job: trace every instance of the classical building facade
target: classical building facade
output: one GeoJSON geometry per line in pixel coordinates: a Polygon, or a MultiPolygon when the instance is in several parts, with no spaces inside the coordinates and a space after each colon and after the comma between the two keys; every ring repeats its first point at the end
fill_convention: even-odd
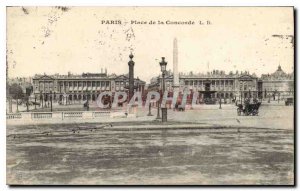
{"type": "Polygon", "coordinates": [[[294,73],[289,74],[284,72],[281,67],[280,64],[277,69],[274,73],[270,74],[265,74],[261,76],[263,95],[263,97],[266,98],[273,97],[273,99],[279,98],[280,100],[280,96],[282,98],[289,96],[294,96],[294,73]]]}
{"type": "MultiPolygon", "coordinates": [[[[116,74],[108,75],[106,71],[105,73],[84,73],[81,75],[74,75],[70,73],[67,75],[58,75],[60,74],[52,75],[35,75],[33,79],[33,92],[35,96],[41,99],[48,100],[48,98],[51,94],[53,100],[63,101],[67,100],[68,102],[77,101],[82,101],[87,100],[95,101],[98,95],[102,92],[106,91],[117,92],[121,91],[124,92],[128,92],[129,79],[127,75],[114,75],[116,74]]],[[[144,90],[145,82],[137,78],[134,79],[135,91],[143,92],[144,90]]]]}
{"type": "MultiPolygon", "coordinates": [[[[250,97],[254,98],[258,98],[261,93],[258,88],[258,83],[259,81],[255,74],[249,74],[249,72],[240,72],[236,71],[235,73],[231,72],[227,75],[224,71],[214,70],[205,74],[201,73],[195,74],[191,71],[189,74],[179,73],[179,80],[180,84],[179,87],[179,91],[189,90],[193,92],[199,91],[199,100],[203,99],[205,88],[208,83],[210,91],[214,91],[211,96],[213,98],[217,98],[228,99],[228,101],[232,101],[232,99],[241,99],[250,97]]],[[[149,87],[151,89],[161,89],[162,85],[162,76],[157,76],[159,77],[152,78],[149,87]]],[[[166,88],[169,92],[173,92],[173,74],[168,70],[165,80],[166,84],[166,88]]]]}

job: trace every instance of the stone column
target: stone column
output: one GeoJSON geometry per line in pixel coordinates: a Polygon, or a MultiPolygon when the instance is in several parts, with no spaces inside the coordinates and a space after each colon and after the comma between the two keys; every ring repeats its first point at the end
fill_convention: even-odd
{"type": "Polygon", "coordinates": [[[129,70],[129,91],[128,102],[129,102],[134,94],[134,64],[135,64],[133,60],[132,62],[132,60],[134,56],[131,54],[129,55],[130,61],[128,62],[129,70]]]}

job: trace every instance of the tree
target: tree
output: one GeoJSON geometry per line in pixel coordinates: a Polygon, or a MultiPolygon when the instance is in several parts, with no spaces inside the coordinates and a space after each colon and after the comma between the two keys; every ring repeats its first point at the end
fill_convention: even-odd
{"type": "Polygon", "coordinates": [[[9,108],[9,113],[12,113],[12,102],[10,94],[9,95],[10,86],[8,82],[6,82],[6,98],[7,98],[9,102],[9,106],[8,110],[9,108]]]}
{"type": "Polygon", "coordinates": [[[11,97],[17,101],[17,113],[18,111],[18,99],[20,99],[24,98],[24,96],[21,86],[15,83],[13,84],[9,87],[9,94],[11,97]]]}
{"type": "Polygon", "coordinates": [[[21,86],[15,83],[13,84],[9,87],[9,94],[12,98],[17,100],[18,99],[22,99],[24,96],[21,86]]]}
{"type": "Polygon", "coordinates": [[[10,87],[10,86],[8,82],[6,82],[6,96],[7,98],[11,95],[9,93],[10,87]]]}

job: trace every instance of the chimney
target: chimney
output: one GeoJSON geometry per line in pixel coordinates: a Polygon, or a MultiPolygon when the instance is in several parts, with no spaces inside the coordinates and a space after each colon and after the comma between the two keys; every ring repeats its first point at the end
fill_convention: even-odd
{"type": "Polygon", "coordinates": [[[103,68],[101,68],[101,73],[103,73],[103,68]]]}

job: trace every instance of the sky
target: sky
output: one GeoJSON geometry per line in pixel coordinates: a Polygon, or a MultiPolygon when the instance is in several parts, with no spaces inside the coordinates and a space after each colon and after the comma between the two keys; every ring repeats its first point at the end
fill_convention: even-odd
{"type": "Polygon", "coordinates": [[[226,72],[240,70],[260,75],[275,72],[279,64],[285,72],[293,72],[294,54],[293,40],[294,32],[293,7],[237,7],[233,8],[227,7],[68,7],[67,11],[56,7],[7,7],[7,53],[8,77],[25,77],[37,74],[67,74],[69,71],[74,74],[80,74],[84,72],[96,73],[107,68],[108,73],[123,74],[128,73],[129,54],[133,52],[135,64],[135,76],[147,82],[153,77],[160,73],[159,61],[165,56],[168,63],[167,69],[173,69],[173,40],[177,37],[178,45],[178,68],[179,72],[205,73],[214,69],[222,70],[226,72]],[[163,22],[168,21],[194,21],[195,25],[179,25],[157,24],[159,20],[163,22]],[[121,24],[107,24],[102,21],[121,21],[121,24]],[[147,24],[131,24],[132,20],[138,22],[145,21],[147,24]],[[156,24],[149,24],[152,19],[156,24]],[[199,21],[206,24],[200,26],[199,21]]]}

